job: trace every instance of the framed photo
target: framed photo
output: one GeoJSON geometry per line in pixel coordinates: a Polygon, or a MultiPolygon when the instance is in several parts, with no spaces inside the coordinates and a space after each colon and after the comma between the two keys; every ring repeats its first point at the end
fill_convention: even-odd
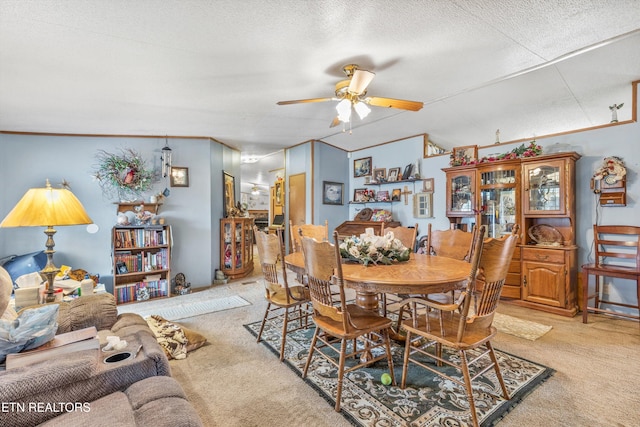
{"type": "Polygon", "coordinates": [[[344,184],[342,183],[323,181],[323,204],[336,205],[343,205],[343,198],[344,184]]]}
{"type": "Polygon", "coordinates": [[[354,161],[354,177],[358,177],[371,176],[372,174],[372,160],[371,156],[366,158],[356,159],[354,161]]]}
{"type": "Polygon", "coordinates": [[[391,195],[391,201],[400,201],[401,199],[401,189],[399,188],[395,189],[393,189],[391,195]]]}
{"type": "Polygon", "coordinates": [[[116,270],[117,274],[126,274],[129,272],[127,267],[125,263],[123,262],[117,262],[116,265],[116,270]]]}
{"type": "Polygon", "coordinates": [[[385,202],[390,200],[389,192],[385,190],[381,190],[376,193],[376,200],[385,202]]]}
{"type": "Polygon", "coordinates": [[[413,169],[413,164],[411,163],[406,166],[402,175],[401,180],[407,180],[411,177],[413,169]]]}
{"type": "Polygon", "coordinates": [[[386,168],[377,168],[373,169],[373,176],[374,180],[380,183],[385,182],[386,182],[386,168]]]}
{"type": "Polygon", "coordinates": [[[275,182],[275,205],[278,206],[283,206],[284,204],[284,180],[280,180],[275,182]]]}
{"type": "Polygon", "coordinates": [[[478,154],[478,148],[477,144],[472,146],[468,146],[456,147],[453,150],[453,163],[456,165],[464,165],[469,164],[477,160],[478,154]]]}
{"type": "Polygon", "coordinates": [[[394,168],[389,168],[387,179],[388,182],[393,182],[398,181],[398,180],[400,173],[400,168],[398,167],[394,168]]]}
{"type": "Polygon", "coordinates": [[[432,207],[433,199],[432,200],[433,193],[418,193],[413,196],[414,206],[414,218],[429,218],[433,217],[432,211],[432,207]]]}
{"type": "Polygon", "coordinates": [[[224,216],[227,217],[235,206],[235,178],[231,175],[223,171],[223,184],[224,206],[224,216]]]}
{"type": "Polygon", "coordinates": [[[353,201],[357,203],[361,203],[367,201],[368,201],[367,190],[368,189],[362,188],[360,189],[356,189],[354,190],[354,194],[353,201]]]}
{"type": "Polygon", "coordinates": [[[189,187],[189,182],[188,167],[180,167],[172,166],[170,176],[170,187],[189,187]]]}
{"type": "Polygon", "coordinates": [[[434,178],[425,178],[427,179],[423,179],[423,187],[422,191],[425,192],[433,192],[434,190],[434,178]]]}

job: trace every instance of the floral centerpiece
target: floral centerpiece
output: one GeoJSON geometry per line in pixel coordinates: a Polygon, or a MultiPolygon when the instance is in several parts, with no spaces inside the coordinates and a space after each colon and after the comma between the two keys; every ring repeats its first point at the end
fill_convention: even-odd
{"type": "Polygon", "coordinates": [[[131,200],[135,200],[142,196],[143,193],[151,189],[156,176],[153,170],[146,167],[146,163],[138,153],[132,149],[124,149],[118,154],[112,154],[100,149],[96,157],[98,162],[94,175],[102,189],[104,196],[111,197],[117,196],[120,201],[131,200]]]}
{"type": "Polygon", "coordinates": [[[393,232],[389,232],[382,236],[375,236],[372,228],[368,228],[365,233],[360,235],[360,237],[354,236],[345,239],[339,246],[342,258],[356,261],[365,265],[371,264],[390,264],[395,261],[405,261],[409,260],[410,254],[410,250],[404,246],[400,240],[395,238],[393,232]]]}

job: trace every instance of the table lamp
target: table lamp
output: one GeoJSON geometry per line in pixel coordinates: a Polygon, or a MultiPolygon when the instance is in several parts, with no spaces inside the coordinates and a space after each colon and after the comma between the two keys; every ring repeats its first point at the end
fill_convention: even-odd
{"type": "Polygon", "coordinates": [[[53,189],[47,179],[45,188],[33,188],[29,190],[3,220],[0,227],[23,227],[40,226],[47,227],[44,232],[47,236],[46,247],[47,263],[40,273],[47,280],[47,291],[46,302],[51,302],[55,300],[54,289],[54,278],[60,270],[53,264],[54,245],[53,235],[57,232],[53,226],[63,226],[89,224],[93,222],[86,213],[81,203],[71,191],[66,189],[53,189]]]}

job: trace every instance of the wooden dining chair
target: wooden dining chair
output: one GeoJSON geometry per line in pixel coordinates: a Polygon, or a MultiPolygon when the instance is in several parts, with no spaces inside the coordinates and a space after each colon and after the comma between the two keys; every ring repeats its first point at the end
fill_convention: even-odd
{"type": "Polygon", "coordinates": [[[411,318],[402,321],[401,327],[406,333],[406,338],[401,388],[405,388],[407,384],[407,375],[409,364],[413,363],[455,383],[466,390],[473,426],[479,426],[473,394],[472,383],[480,374],[493,369],[500,384],[503,397],[508,400],[509,394],[502,377],[496,356],[490,341],[496,335],[497,331],[492,322],[515,248],[519,238],[518,234],[512,234],[499,239],[484,239],[484,225],[478,232],[474,236],[474,251],[471,261],[471,268],[466,287],[453,303],[443,303],[427,298],[412,298],[406,300],[401,312],[406,307],[412,312],[411,318]],[[463,380],[446,374],[442,368],[443,364],[454,368],[462,373],[463,380]],[[453,350],[458,355],[443,356],[443,347],[453,350]],[[479,366],[472,379],[470,371],[474,365],[479,366]],[[435,365],[424,360],[435,360],[435,365]],[[482,282],[482,291],[477,285],[482,282]],[[467,352],[472,352],[469,360],[467,352]],[[475,304],[475,311],[470,311],[475,304]],[[427,351],[433,347],[434,352],[427,351]]]}
{"type": "Polygon", "coordinates": [[[310,237],[320,241],[329,241],[328,220],[325,220],[323,225],[303,224],[294,225],[290,219],[290,227],[289,227],[291,239],[291,252],[301,252],[301,236],[310,237]]]}
{"type": "Polygon", "coordinates": [[[335,411],[340,410],[344,374],[386,358],[392,383],[396,385],[391,351],[389,333],[391,320],[372,311],[366,310],[354,304],[348,304],[346,300],[343,279],[341,259],[338,242],[338,233],[333,232],[334,244],[305,237],[301,239],[308,279],[308,283],[313,310],[313,320],[316,327],[302,377],[306,378],[313,357],[316,352],[338,369],[335,411]],[[373,355],[365,361],[360,360],[359,356],[375,351],[376,348],[383,348],[384,352],[373,355]],[[350,356],[359,361],[348,368],[345,363],[350,356]],[[362,341],[362,346],[358,348],[357,341],[362,341]],[[352,348],[347,348],[350,341],[352,348]]]}
{"type": "Polygon", "coordinates": [[[427,246],[427,254],[439,256],[444,256],[455,259],[468,261],[471,260],[474,237],[477,227],[474,227],[472,232],[466,232],[459,229],[437,230],[432,230],[432,224],[428,223],[427,246]]]}
{"type": "MultiPolygon", "coordinates": [[[[416,242],[418,227],[417,223],[412,227],[399,226],[393,227],[385,227],[385,223],[383,223],[381,229],[381,236],[385,236],[387,232],[392,232],[395,238],[400,240],[405,247],[409,248],[411,252],[414,252],[416,247],[416,242]]],[[[388,303],[397,302],[404,298],[398,297],[394,297],[394,295],[388,295],[382,292],[379,296],[381,315],[383,316],[387,316],[388,303]]]]}
{"type": "Polygon", "coordinates": [[[409,248],[411,252],[414,252],[416,247],[416,239],[418,228],[417,222],[413,227],[398,226],[394,227],[385,227],[385,223],[383,223],[381,229],[381,236],[385,235],[389,232],[393,232],[395,238],[399,239],[405,247],[409,248]]]}
{"type": "Polygon", "coordinates": [[[594,225],[595,263],[582,265],[583,301],[583,323],[587,323],[588,312],[608,314],[640,320],[640,227],[636,226],[614,225],[594,225]],[[605,277],[629,280],[635,282],[637,299],[638,303],[634,305],[618,301],[612,301],[605,296],[601,282],[605,277]],[[629,314],[605,308],[601,304],[630,308],[638,310],[638,315],[629,314]],[[595,288],[594,293],[589,293],[589,278],[594,275],[595,288]],[[588,306],[591,299],[595,300],[593,306],[588,306]]]}
{"type": "Polygon", "coordinates": [[[260,342],[265,325],[268,321],[275,325],[282,321],[282,333],[280,351],[280,361],[284,360],[284,354],[287,334],[297,330],[309,327],[309,315],[311,310],[309,292],[303,285],[290,286],[287,277],[287,271],[284,265],[284,248],[282,244],[281,230],[276,234],[267,234],[254,226],[255,238],[263,276],[267,305],[257,337],[257,342],[260,342]]]}

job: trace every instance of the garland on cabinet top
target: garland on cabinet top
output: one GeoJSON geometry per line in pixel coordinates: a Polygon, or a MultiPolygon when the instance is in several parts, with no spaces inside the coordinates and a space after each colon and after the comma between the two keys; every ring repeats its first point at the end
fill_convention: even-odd
{"type": "Polygon", "coordinates": [[[456,166],[471,165],[481,163],[513,159],[527,157],[534,157],[542,154],[542,147],[533,140],[527,145],[523,144],[509,152],[497,155],[493,155],[485,156],[479,159],[472,159],[467,156],[455,157],[453,153],[451,155],[450,166],[456,166]]]}
{"type": "Polygon", "coordinates": [[[151,189],[154,182],[157,178],[155,171],[151,168],[147,168],[145,160],[134,149],[122,149],[119,154],[112,154],[100,149],[96,156],[98,163],[95,170],[94,175],[103,191],[103,195],[109,198],[118,197],[120,201],[134,201],[141,197],[143,193],[151,189]]]}

